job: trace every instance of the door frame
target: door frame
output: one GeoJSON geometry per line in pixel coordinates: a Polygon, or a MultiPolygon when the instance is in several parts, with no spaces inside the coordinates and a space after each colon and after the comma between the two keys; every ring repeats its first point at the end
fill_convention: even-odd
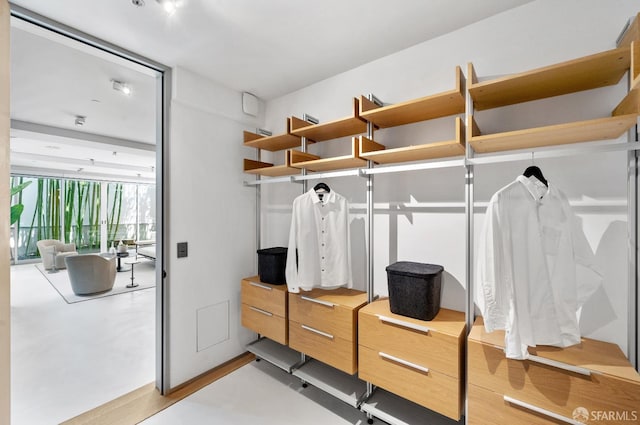
{"type": "Polygon", "coordinates": [[[0,0],[0,65],[0,125],[0,255],[0,307],[0,423],[9,424],[11,417],[11,400],[10,396],[11,384],[11,353],[10,344],[11,340],[10,307],[10,246],[9,207],[10,203],[9,188],[10,165],[9,161],[10,127],[10,63],[10,28],[9,5],[7,0],[0,0]]]}
{"type": "MultiPolygon", "coordinates": [[[[156,72],[156,175],[156,340],[156,387],[163,395],[169,392],[169,358],[168,293],[167,289],[169,282],[167,268],[168,264],[164,259],[169,246],[168,231],[169,218],[167,213],[169,181],[168,176],[168,153],[170,129],[169,123],[172,81],[172,71],[170,67],[78,30],[14,4],[9,4],[11,17],[17,18],[111,54],[148,68],[156,72]]],[[[7,18],[8,25],[10,31],[10,22],[7,18]]],[[[4,4],[8,0],[1,0],[4,4]]],[[[7,232],[7,245],[9,238],[7,232]]]]}

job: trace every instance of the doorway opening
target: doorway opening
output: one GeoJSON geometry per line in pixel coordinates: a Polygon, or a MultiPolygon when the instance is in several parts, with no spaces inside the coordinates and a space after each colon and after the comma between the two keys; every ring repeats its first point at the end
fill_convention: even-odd
{"type": "Polygon", "coordinates": [[[11,168],[12,206],[16,205],[17,216],[11,227],[12,423],[58,423],[152,381],[164,393],[165,349],[164,245],[164,219],[163,152],[167,144],[167,121],[171,79],[169,68],[11,4],[11,168]],[[117,254],[118,265],[113,292],[87,297],[64,293],[70,281],[69,270],[55,266],[62,256],[53,249],[54,269],[44,267],[50,253],[37,243],[48,239],[73,247],[74,255],[117,254]],[[116,293],[116,285],[124,281],[133,287],[116,293]]]}

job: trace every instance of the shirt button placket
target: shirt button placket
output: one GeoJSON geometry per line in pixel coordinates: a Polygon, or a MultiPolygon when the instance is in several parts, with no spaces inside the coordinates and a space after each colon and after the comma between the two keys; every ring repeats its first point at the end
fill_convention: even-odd
{"type": "Polygon", "coordinates": [[[322,217],[321,224],[321,243],[322,247],[321,252],[321,266],[322,278],[324,282],[324,276],[326,272],[326,260],[325,262],[326,254],[326,222],[325,217],[322,217]]]}

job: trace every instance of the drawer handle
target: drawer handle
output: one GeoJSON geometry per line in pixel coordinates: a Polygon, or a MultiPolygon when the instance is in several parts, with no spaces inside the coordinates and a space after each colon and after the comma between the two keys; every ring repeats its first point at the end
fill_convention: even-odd
{"type": "Polygon", "coordinates": [[[250,309],[254,311],[270,317],[274,316],[273,315],[273,313],[268,312],[264,310],[251,306],[249,306],[250,309]]]}
{"type": "Polygon", "coordinates": [[[377,314],[376,316],[383,322],[385,322],[397,325],[403,327],[415,330],[426,333],[430,333],[430,328],[401,320],[377,314]]]}
{"type": "Polygon", "coordinates": [[[541,357],[540,356],[530,355],[528,358],[528,360],[538,363],[550,366],[564,370],[580,374],[587,376],[591,376],[591,370],[585,368],[572,365],[541,357]]]}
{"type": "Polygon", "coordinates": [[[250,285],[256,287],[271,291],[273,288],[259,283],[253,282],[249,282],[250,285]]]}
{"type": "Polygon", "coordinates": [[[307,301],[323,305],[329,307],[333,308],[336,305],[332,303],[327,301],[319,300],[305,296],[301,296],[301,299],[307,301]]]}
{"type": "Polygon", "coordinates": [[[305,325],[301,325],[302,328],[309,331],[320,335],[326,337],[330,339],[334,339],[334,336],[328,333],[323,332],[321,331],[305,325]]]}
{"type": "Polygon", "coordinates": [[[407,361],[396,357],[385,353],[383,352],[378,352],[379,356],[385,359],[390,360],[395,362],[409,367],[426,373],[429,373],[429,368],[424,367],[407,361]]]}
{"type": "Polygon", "coordinates": [[[569,424],[578,425],[583,425],[582,423],[575,420],[560,415],[556,413],[550,411],[513,398],[505,395],[503,398],[505,402],[515,405],[520,407],[555,419],[569,424]]]}

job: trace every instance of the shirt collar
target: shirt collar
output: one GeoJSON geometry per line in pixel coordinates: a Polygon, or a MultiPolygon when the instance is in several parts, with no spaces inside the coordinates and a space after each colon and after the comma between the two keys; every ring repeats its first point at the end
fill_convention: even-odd
{"type": "Polygon", "coordinates": [[[313,188],[308,191],[310,195],[314,204],[319,203],[331,203],[335,202],[335,192],[333,191],[328,192],[323,195],[323,201],[321,201],[318,195],[313,188]]]}
{"type": "Polygon", "coordinates": [[[539,200],[549,193],[550,188],[536,178],[532,176],[533,177],[526,177],[520,174],[516,180],[523,184],[534,200],[538,201],[539,200]]]}

